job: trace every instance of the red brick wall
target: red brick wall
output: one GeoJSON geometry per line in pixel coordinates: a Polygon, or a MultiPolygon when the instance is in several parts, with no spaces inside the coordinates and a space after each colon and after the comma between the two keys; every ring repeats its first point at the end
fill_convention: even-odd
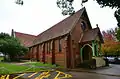
{"type": "MultiPolygon", "coordinates": [[[[68,47],[66,41],[66,37],[59,37],[61,38],[57,38],[53,40],[45,42],[44,45],[45,45],[44,48],[45,47],[44,51],[45,55],[45,63],[49,63],[52,64],[52,52],[53,50],[51,49],[54,49],[55,55],[55,64],[59,64],[58,65],[66,67],[67,62],[66,61],[66,47],[68,47]],[[52,47],[48,53],[47,49],[47,43],[53,42],[51,41],[54,41],[54,46],[55,48],[52,47]],[[59,39],[61,39],[61,52],[59,52],[59,39]]],[[[36,58],[38,54],[38,59],[41,63],[42,61],[43,55],[43,44],[38,44],[40,45],[37,45],[31,48],[30,51],[31,52],[30,55],[31,58],[36,58]],[[38,46],[38,50],[37,48],[38,46]]]]}
{"type": "Polygon", "coordinates": [[[34,46],[33,49],[33,58],[36,59],[37,47],[38,46],[34,46]]]}
{"type": "MultiPolygon", "coordinates": [[[[66,65],[65,60],[65,55],[66,51],[65,46],[65,38],[61,38],[60,37],[61,41],[61,47],[62,51],[60,53],[59,50],[59,40],[58,42],[59,39],[60,38],[57,39],[54,40],[55,48],[52,48],[56,50],[54,50],[55,52],[55,64],[62,65],[60,66],[65,66],[66,65]]],[[[47,41],[45,44],[44,42],[45,46],[45,62],[48,63],[52,64],[52,49],[49,48],[49,52],[47,48],[47,44],[53,42],[51,41],[47,41]]],[[[40,51],[39,53],[40,57],[40,61],[42,57],[42,49],[41,51],[42,47],[40,46],[39,45],[39,49],[40,51]]],[[[51,44],[51,46],[52,46],[52,45],[51,44]]]]}
{"type": "MultiPolygon", "coordinates": [[[[62,38],[58,38],[54,40],[55,47],[54,45],[55,48],[52,48],[56,50],[54,50],[55,54],[55,64],[61,65],[62,66],[66,66],[66,59],[64,58],[66,58],[65,54],[66,52],[66,48],[65,48],[67,44],[66,43],[65,37],[60,37],[62,38]],[[59,51],[59,41],[57,40],[61,39],[61,49],[62,49],[60,53],[59,51]]],[[[37,45],[33,47],[30,49],[31,54],[32,58],[36,58],[38,55],[38,59],[41,63],[42,62],[43,54],[43,49],[42,51],[43,47],[42,49],[42,44],[38,45],[37,45]],[[37,46],[39,47],[37,51],[37,46]]],[[[47,44],[49,43],[53,44],[51,42],[53,41],[48,41],[44,43],[45,47],[45,63],[49,63],[52,64],[52,50],[50,47],[49,50],[48,52],[47,44]]]]}
{"type": "Polygon", "coordinates": [[[52,43],[50,42],[52,41],[49,41],[45,43],[45,59],[46,63],[52,64],[52,51],[51,53],[50,48],[48,44],[52,43]],[[49,50],[48,51],[48,49],[49,49],[49,50]]]}
{"type": "Polygon", "coordinates": [[[29,50],[29,57],[31,60],[32,56],[32,46],[29,50]]]}
{"type": "Polygon", "coordinates": [[[42,45],[39,45],[39,53],[38,51],[39,55],[39,61],[42,62],[42,45]]]}
{"type": "Polygon", "coordinates": [[[65,48],[65,38],[63,37],[64,38],[60,38],[61,40],[61,52],[59,52],[59,39],[58,40],[55,40],[55,60],[56,64],[63,66],[65,66],[66,65],[65,60],[66,57],[65,56],[66,51],[65,48]]]}
{"type": "Polygon", "coordinates": [[[81,59],[80,58],[80,47],[79,40],[81,39],[83,31],[81,27],[81,23],[83,20],[86,24],[86,26],[87,26],[85,31],[89,29],[90,25],[89,27],[87,23],[85,20],[81,19],[80,19],[76,25],[76,26],[73,30],[71,36],[71,44],[72,48],[71,46],[72,58],[73,58],[72,62],[75,62],[73,64],[75,65],[72,67],[78,66],[76,65],[80,64],[81,59]]]}

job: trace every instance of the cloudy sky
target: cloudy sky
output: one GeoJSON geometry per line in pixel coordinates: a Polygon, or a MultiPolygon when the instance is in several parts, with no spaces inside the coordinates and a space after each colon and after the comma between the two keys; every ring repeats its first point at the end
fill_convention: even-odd
{"type": "MultiPolygon", "coordinates": [[[[0,32],[5,32],[10,34],[11,33],[11,29],[13,29],[18,32],[26,33],[30,34],[37,35],[42,32],[49,28],[60,21],[67,17],[68,16],[64,16],[61,14],[61,10],[57,7],[56,2],[58,0],[22,0],[24,1],[24,5],[23,6],[15,4],[15,0],[0,0],[0,32]]],[[[105,30],[116,27],[117,26],[117,22],[114,16],[114,13],[115,9],[111,9],[108,7],[104,8],[100,8],[100,7],[95,1],[89,0],[89,2],[85,3],[84,6],[86,7],[89,18],[93,28],[97,26],[95,25],[98,24],[101,30],[105,30]]],[[[76,11],[82,8],[81,4],[81,0],[75,0],[73,5],[76,11]]]]}

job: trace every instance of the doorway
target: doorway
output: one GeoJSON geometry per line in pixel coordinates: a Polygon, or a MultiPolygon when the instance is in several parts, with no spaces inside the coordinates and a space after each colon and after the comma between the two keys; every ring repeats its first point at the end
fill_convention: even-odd
{"type": "Polygon", "coordinates": [[[85,45],[82,50],[82,60],[84,61],[92,59],[92,49],[89,45],[85,45]]]}

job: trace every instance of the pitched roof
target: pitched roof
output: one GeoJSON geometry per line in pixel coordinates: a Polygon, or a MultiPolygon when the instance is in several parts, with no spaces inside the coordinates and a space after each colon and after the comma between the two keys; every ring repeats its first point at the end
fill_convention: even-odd
{"type": "Polygon", "coordinates": [[[28,34],[17,32],[13,32],[15,33],[15,37],[19,39],[21,43],[22,44],[27,47],[31,46],[33,44],[33,40],[37,37],[36,36],[28,34]]]}
{"type": "Polygon", "coordinates": [[[42,33],[38,35],[36,39],[34,41],[34,45],[38,44],[51,39],[64,35],[69,33],[78,21],[80,18],[80,17],[84,11],[86,9],[84,8],[81,9],[77,12],[71,16],[68,17],[55,25],[42,33]]]}
{"type": "Polygon", "coordinates": [[[86,42],[88,42],[96,39],[97,36],[101,37],[100,38],[100,40],[103,44],[103,39],[100,31],[98,27],[90,30],[88,30],[83,33],[82,40],[81,38],[79,42],[81,43],[86,42]]]}

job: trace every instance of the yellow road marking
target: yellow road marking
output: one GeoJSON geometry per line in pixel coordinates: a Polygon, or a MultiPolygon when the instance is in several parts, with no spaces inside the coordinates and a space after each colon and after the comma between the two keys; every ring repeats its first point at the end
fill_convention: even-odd
{"type": "MultiPolygon", "coordinates": [[[[72,75],[64,73],[65,72],[58,71],[56,71],[54,72],[58,72],[54,78],[55,79],[60,79],[67,78],[71,78],[72,76],[72,75]],[[62,76],[60,78],[60,75],[64,75],[62,76]]],[[[38,77],[34,78],[35,79],[40,79],[47,78],[51,75],[50,72],[51,71],[43,71],[45,72],[41,72],[38,77]]],[[[9,79],[10,75],[2,75],[0,78],[1,79],[9,79]]],[[[26,74],[27,73],[22,73],[24,74],[21,74],[13,78],[13,79],[17,79],[22,76],[26,74]]],[[[28,76],[28,78],[34,77],[33,76],[36,74],[38,74],[38,72],[35,72],[28,76]]]]}
{"type": "Polygon", "coordinates": [[[60,72],[58,72],[58,73],[55,77],[54,79],[58,79],[58,77],[60,74],[60,72]]]}
{"type": "Polygon", "coordinates": [[[41,79],[46,78],[51,75],[49,73],[50,71],[47,72],[44,72],[42,73],[37,77],[34,79],[41,79]]]}
{"type": "Polygon", "coordinates": [[[64,74],[66,75],[63,77],[57,77],[61,79],[67,78],[71,78],[72,76],[68,74],[64,74]]]}
{"type": "Polygon", "coordinates": [[[5,79],[5,76],[7,75],[2,75],[0,79],[5,79]]]}
{"type": "Polygon", "coordinates": [[[16,79],[24,75],[25,73],[21,74],[20,75],[13,78],[14,79],[16,79]]]}
{"type": "Polygon", "coordinates": [[[30,78],[39,72],[36,72],[27,77],[30,78]]]}
{"type": "Polygon", "coordinates": [[[11,75],[7,75],[6,79],[9,79],[9,76],[11,75]]]}
{"type": "Polygon", "coordinates": [[[59,73],[55,76],[55,78],[53,79],[57,79],[68,78],[72,77],[73,76],[60,71],[55,71],[59,73]],[[66,76],[60,77],[59,77],[60,74],[64,74],[66,76]]]}

